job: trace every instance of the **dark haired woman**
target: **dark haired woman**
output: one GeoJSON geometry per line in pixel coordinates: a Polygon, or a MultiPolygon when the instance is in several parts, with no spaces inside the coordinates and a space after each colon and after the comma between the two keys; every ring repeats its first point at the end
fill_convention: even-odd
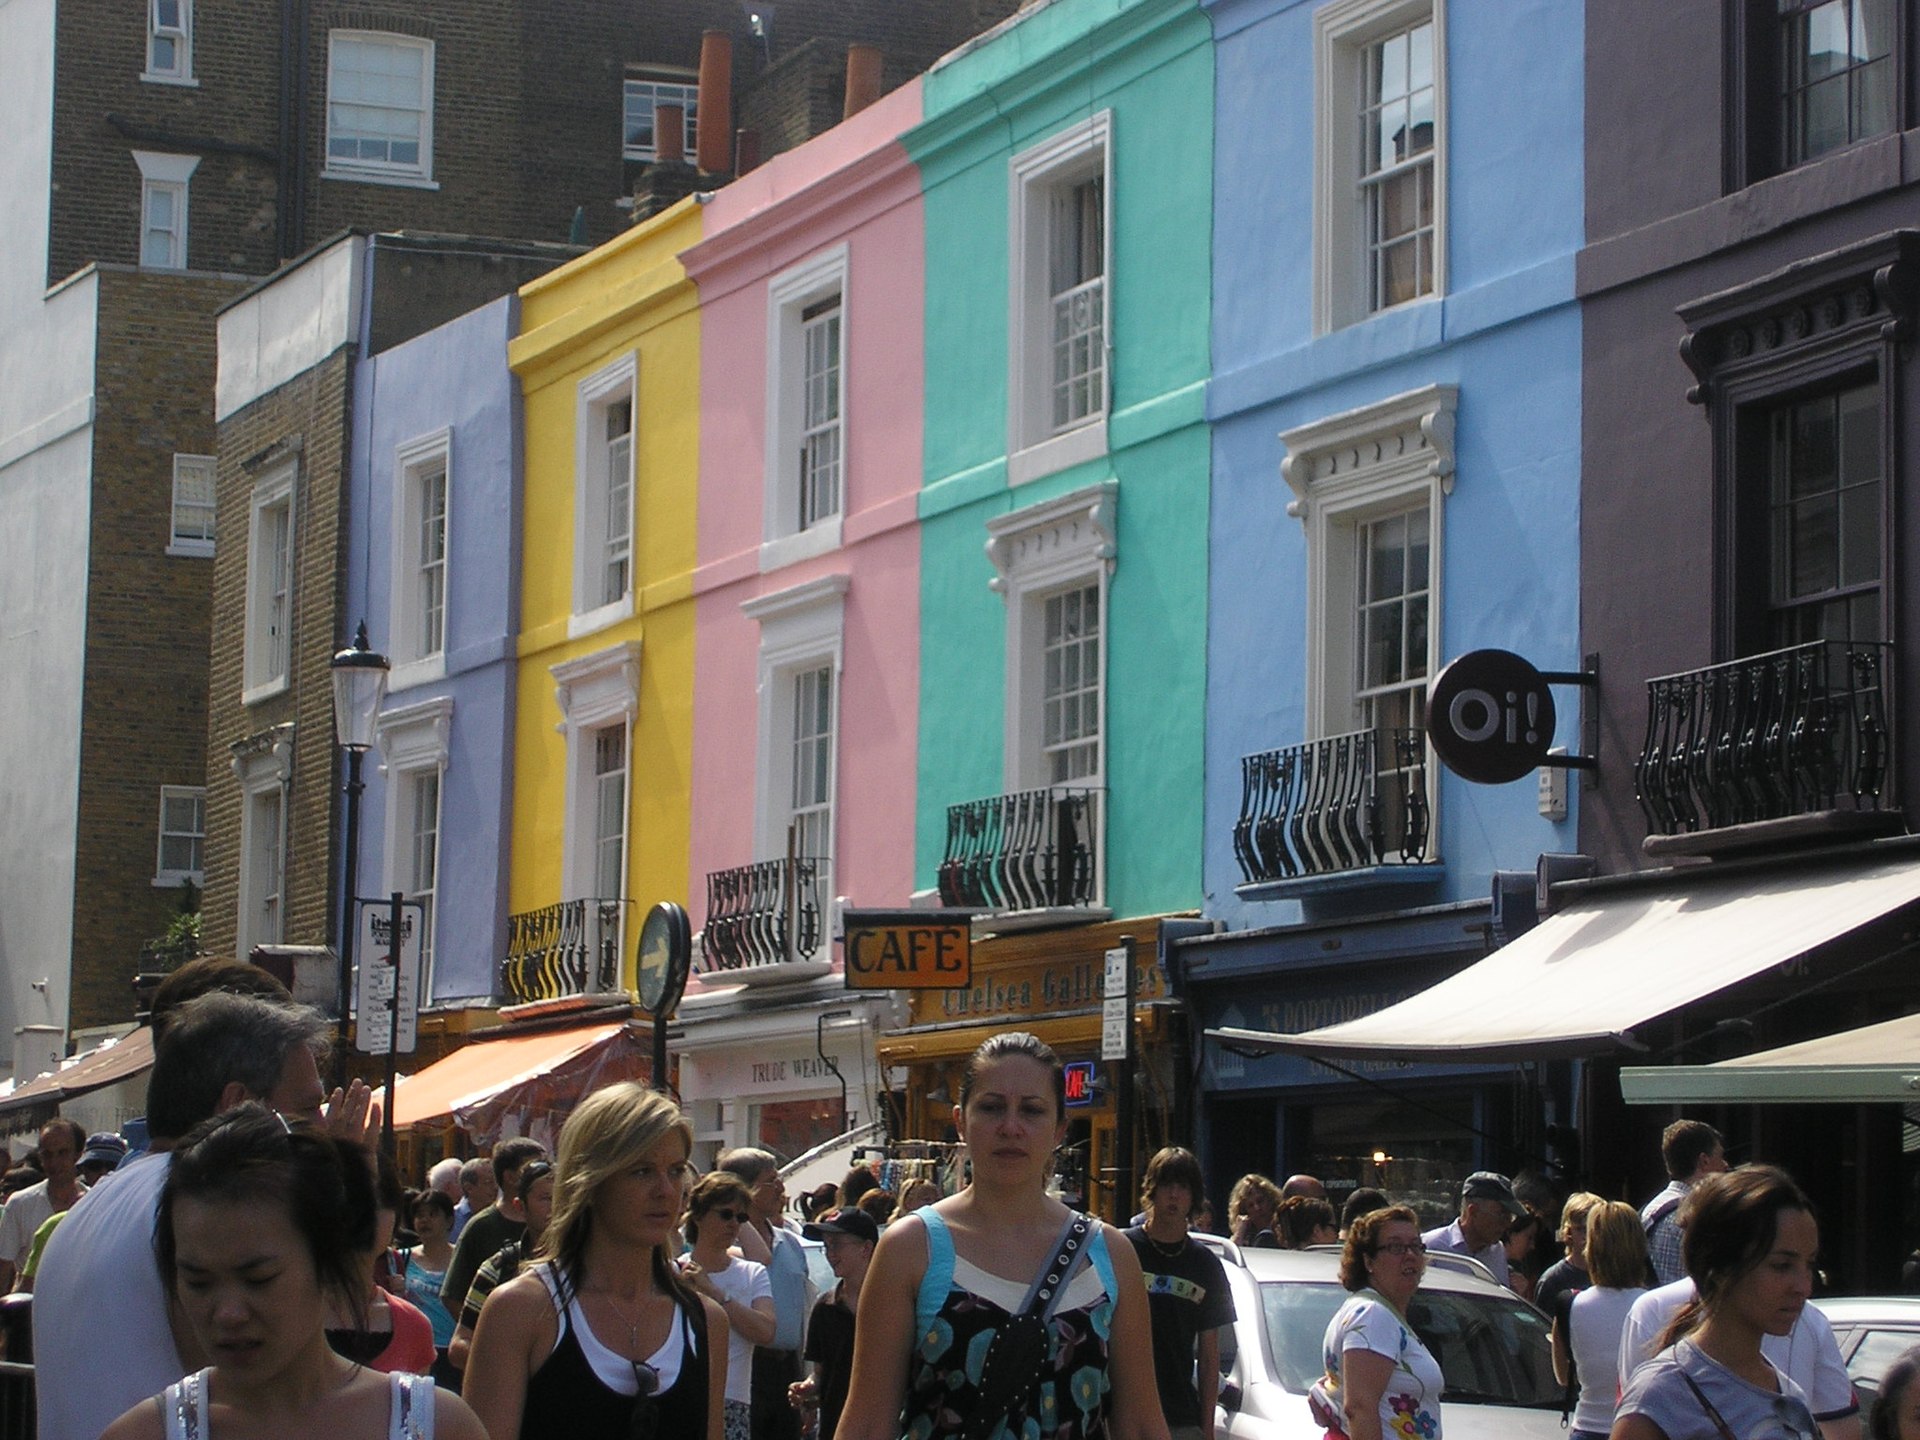
{"type": "Polygon", "coordinates": [[[1920,1345],[1903,1353],[1890,1367],[1883,1377],[1868,1424],[1868,1440],[1920,1440],[1920,1383],[1920,1345]]]}
{"type": "Polygon", "coordinates": [[[454,1220],[454,1205],[445,1193],[435,1190],[416,1191],[409,1200],[409,1220],[417,1242],[406,1253],[406,1262],[400,1277],[407,1297],[428,1319],[436,1353],[434,1373],[437,1383],[457,1385],[459,1374],[447,1361],[447,1352],[456,1328],[456,1319],[447,1310],[441,1293],[446,1271],[454,1254],[450,1238],[454,1220]]]}
{"type": "Polygon", "coordinates": [[[1347,1235],[1340,1268],[1340,1283],[1353,1294],[1329,1322],[1323,1345],[1325,1376],[1310,1390],[1310,1403],[1319,1422],[1338,1429],[1353,1440],[1441,1440],[1442,1369],[1407,1320],[1407,1308],[1426,1271],[1426,1251],[1414,1210],[1398,1205],[1370,1212],[1354,1221],[1347,1235]]]}
{"type": "Polygon", "coordinates": [[[769,1272],[765,1266],[728,1253],[751,1216],[752,1191],[734,1174],[722,1171],[709,1174],[695,1184],[689,1196],[683,1229],[691,1248],[681,1262],[682,1274],[692,1290],[721,1307],[730,1327],[725,1424],[726,1440],[748,1440],[751,1426],[751,1379],[754,1348],[771,1343],[778,1328],[769,1272]]]}
{"type": "Polygon", "coordinates": [[[1335,1213],[1331,1204],[1326,1200],[1303,1196],[1291,1196],[1283,1200],[1275,1213],[1273,1229],[1281,1249],[1300,1250],[1313,1245],[1334,1243],[1339,1237],[1335,1213]]]}
{"type": "Polygon", "coordinates": [[[891,1224],[880,1240],[861,1292],[851,1387],[835,1440],[945,1440],[965,1434],[1022,1436],[1044,1440],[1167,1440],[1156,1393],[1146,1296],[1139,1263],[1118,1232],[1077,1215],[1048,1193],[1054,1152],[1065,1136],[1064,1075],[1055,1052],[1029,1033],[994,1035],[977,1049],[966,1068],[953,1120],[972,1164],[968,1188],[891,1224]],[[1075,1251],[1043,1303],[1027,1304],[1036,1282],[1067,1248],[1075,1251]]]}
{"type": "Polygon", "coordinates": [[[214,1363],[125,1413],[104,1432],[103,1440],[162,1440],[252,1433],[301,1440],[488,1440],[478,1420],[457,1396],[437,1391],[425,1376],[379,1374],[332,1352],[324,1328],[330,1301],[364,1305],[365,1258],[374,1243],[374,1185],[361,1148],[284,1120],[262,1106],[247,1104],[196,1127],[177,1148],[161,1200],[155,1243],[162,1275],[200,1346],[214,1363]]]}
{"type": "Polygon", "coordinates": [[[1785,1173],[1769,1166],[1745,1166],[1701,1181],[1691,1194],[1681,1253],[1697,1294],[1670,1326],[1662,1342],[1671,1346],[1635,1371],[1615,1415],[1611,1440],[1818,1440],[1819,1433],[1802,1391],[1768,1361],[1761,1348],[1762,1336],[1788,1334],[1810,1295],[1819,1231],[1806,1196],[1785,1173]]]}
{"type": "Polygon", "coordinates": [[[364,1257],[362,1300],[358,1306],[335,1303],[327,1331],[330,1346],[348,1359],[382,1372],[431,1373],[436,1360],[431,1323],[427,1316],[398,1292],[391,1276],[382,1273],[405,1197],[392,1162],[381,1156],[376,1167],[376,1224],[373,1245],[364,1257]]]}
{"type": "Polygon", "coordinates": [[[721,1308],[688,1291],[668,1254],[690,1176],[691,1126],[671,1099],[628,1081],[597,1091],[575,1109],[561,1132],[555,1169],[554,1214],[540,1246],[541,1261],[492,1293],[481,1313],[467,1369],[465,1393],[493,1440],[574,1440],[582,1437],[658,1436],[660,1440],[721,1440],[727,1340],[721,1308]]]}

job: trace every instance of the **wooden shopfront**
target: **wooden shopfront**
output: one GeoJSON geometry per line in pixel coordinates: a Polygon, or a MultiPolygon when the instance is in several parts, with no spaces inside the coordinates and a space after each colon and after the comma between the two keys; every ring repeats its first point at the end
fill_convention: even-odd
{"type": "Polygon", "coordinates": [[[1082,1102],[1068,1104],[1069,1131],[1060,1170],[1062,1190],[1083,1198],[1091,1212],[1123,1221],[1138,1210],[1137,1197],[1112,1194],[1112,1172],[1116,1159],[1116,1087],[1122,1079],[1118,1062],[1101,1062],[1102,982],[1106,953],[1128,935],[1135,941],[1136,996],[1133,1017],[1136,1167],[1162,1145],[1175,1142],[1177,1078],[1186,1039],[1158,957],[1159,916],[1088,926],[983,937],[973,941],[971,985],[958,989],[926,989],[909,992],[906,1028],[877,1039],[880,1066],[891,1071],[903,1096],[904,1138],[937,1142],[954,1139],[952,1113],[968,1057],[985,1038],[1006,1030],[1029,1030],[1053,1047],[1067,1065],[1092,1065],[1093,1084],[1082,1102]]]}

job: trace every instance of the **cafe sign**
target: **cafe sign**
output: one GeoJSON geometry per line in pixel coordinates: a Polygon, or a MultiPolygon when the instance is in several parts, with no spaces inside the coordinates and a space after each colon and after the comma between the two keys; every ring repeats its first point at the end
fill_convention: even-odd
{"type": "Polygon", "coordinates": [[[845,984],[849,990],[964,989],[971,987],[971,911],[958,910],[846,910],[843,915],[845,984]]]}

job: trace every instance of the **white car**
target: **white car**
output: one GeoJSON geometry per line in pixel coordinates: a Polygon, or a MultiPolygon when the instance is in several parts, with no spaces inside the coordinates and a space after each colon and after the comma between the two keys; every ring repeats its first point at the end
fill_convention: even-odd
{"type": "Polygon", "coordinates": [[[1860,1403],[1863,1431],[1878,1400],[1882,1378],[1895,1360],[1920,1343],[1920,1299],[1901,1296],[1874,1296],[1866,1297],[1821,1297],[1812,1301],[1828,1318],[1860,1403]]]}
{"type": "MultiPolygon", "coordinates": [[[[1483,1267],[1466,1257],[1434,1255],[1410,1308],[1409,1321],[1440,1364],[1445,1378],[1442,1419],[1447,1434],[1469,1440],[1565,1440],[1561,1425],[1562,1391],[1552,1372],[1548,1318],[1493,1279],[1483,1267]]],[[[1322,1344],[1328,1323],[1349,1294],[1338,1282],[1340,1250],[1329,1245],[1301,1251],[1239,1250],[1227,1242],[1201,1236],[1224,1259],[1238,1319],[1222,1335],[1222,1375],[1216,1433],[1223,1440],[1319,1440],[1325,1430],[1312,1421],[1306,1390],[1323,1373],[1322,1344]]]]}

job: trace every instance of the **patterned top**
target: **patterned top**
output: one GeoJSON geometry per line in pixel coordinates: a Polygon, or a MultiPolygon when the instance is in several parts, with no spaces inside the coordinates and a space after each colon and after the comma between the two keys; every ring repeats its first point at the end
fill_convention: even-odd
{"type": "MultiPolygon", "coordinates": [[[[928,1265],[916,1298],[917,1343],[911,1357],[903,1426],[904,1440],[947,1440],[960,1435],[975,1406],[987,1352],[998,1327],[1019,1311],[1028,1283],[990,1274],[956,1257],[949,1228],[930,1206],[916,1212],[928,1236],[928,1265]]],[[[1037,1382],[987,1440],[1103,1440],[1107,1433],[1108,1359],[1116,1283],[1103,1232],[1097,1226],[1085,1246],[1086,1263],[1063,1293],[1048,1328],[1048,1359],[1037,1382]]]]}
{"type": "Polygon", "coordinates": [[[1444,1384],[1441,1367],[1410,1327],[1379,1296],[1364,1290],[1347,1300],[1329,1323],[1323,1346],[1326,1375],[1322,1393],[1337,1406],[1343,1357],[1350,1350],[1362,1350],[1387,1357],[1395,1366],[1378,1403],[1382,1435],[1400,1440],[1441,1440],[1440,1399],[1444,1384]]]}
{"type": "MultiPolygon", "coordinates": [[[[388,1440],[433,1440],[435,1403],[433,1382],[429,1377],[396,1372],[388,1377],[390,1399],[388,1440]]],[[[207,1393],[208,1369],[204,1369],[168,1387],[155,1401],[160,1406],[167,1440],[206,1440],[210,1433],[209,1403],[207,1393]]]]}

